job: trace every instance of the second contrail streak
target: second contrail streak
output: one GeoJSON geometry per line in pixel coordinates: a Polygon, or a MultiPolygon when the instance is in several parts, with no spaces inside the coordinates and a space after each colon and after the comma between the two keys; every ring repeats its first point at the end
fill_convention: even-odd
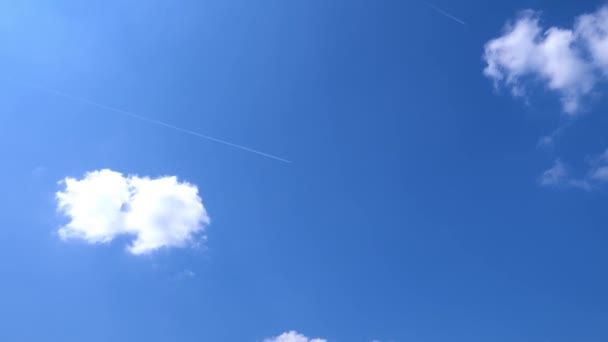
{"type": "Polygon", "coordinates": [[[466,25],[466,22],[463,21],[456,17],[433,4],[425,1],[423,1],[428,7],[445,16],[461,24],[466,25]]]}
{"type": "Polygon", "coordinates": [[[283,158],[259,151],[251,148],[226,141],[170,124],[165,122],[139,115],[135,113],[110,106],[64,92],[46,87],[36,85],[21,83],[29,87],[36,89],[58,96],[102,109],[120,114],[152,124],[160,126],[201,138],[249,152],[286,163],[292,163],[291,161],[283,158]]]}

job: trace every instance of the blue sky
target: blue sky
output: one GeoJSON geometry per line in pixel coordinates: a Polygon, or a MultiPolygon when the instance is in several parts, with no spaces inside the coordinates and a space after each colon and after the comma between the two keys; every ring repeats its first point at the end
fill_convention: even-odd
{"type": "Polygon", "coordinates": [[[432,4],[467,23],[463,25],[419,1],[344,1],[212,0],[198,1],[56,1],[53,5],[26,0],[0,3],[0,175],[3,180],[0,217],[0,341],[130,341],[427,342],[594,342],[608,339],[608,217],[604,170],[608,162],[605,41],[591,29],[607,28],[600,1],[437,1],[432,4]],[[37,88],[46,87],[284,158],[294,163],[286,163],[169,129],[37,88]],[[594,13],[587,26],[580,25],[584,13],[594,13]],[[530,29],[513,41],[516,28],[530,29]],[[93,175],[107,175],[113,187],[93,175]]]}

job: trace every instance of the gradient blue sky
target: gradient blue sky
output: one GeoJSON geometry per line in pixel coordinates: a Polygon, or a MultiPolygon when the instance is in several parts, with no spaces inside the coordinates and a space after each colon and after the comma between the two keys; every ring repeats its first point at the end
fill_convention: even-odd
{"type": "Polygon", "coordinates": [[[254,342],[292,330],[333,342],[381,341],[414,342],[596,342],[608,340],[608,216],[606,191],[539,186],[538,177],[558,159],[581,171],[586,160],[608,148],[608,102],[600,98],[605,88],[596,88],[599,97],[563,131],[553,146],[539,148],[538,140],[563,125],[564,119],[558,96],[538,86],[525,101],[496,90],[484,74],[483,44],[500,34],[505,23],[526,8],[540,10],[547,26],[571,27],[575,16],[598,9],[602,1],[438,1],[434,3],[467,23],[463,25],[416,1],[306,0],[54,1],[54,4],[23,0],[0,2],[0,176],[3,181],[0,209],[0,341],[218,341],[254,342]],[[65,222],[56,212],[57,181],[103,168],[145,176],[175,175],[197,185],[211,219],[204,248],[164,250],[138,257],[125,252],[126,238],[104,246],[61,241],[55,232],[65,222]],[[149,124],[25,86],[21,82],[47,86],[290,159],[291,165],[149,124]]]}

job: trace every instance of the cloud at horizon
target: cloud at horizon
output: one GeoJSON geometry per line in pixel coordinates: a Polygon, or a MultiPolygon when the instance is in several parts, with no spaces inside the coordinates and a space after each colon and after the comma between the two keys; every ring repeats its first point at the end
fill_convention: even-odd
{"type": "Polygon", "coordinates": [[[278,336],[265,339],[263,342],[329,342],[325,339],[315,338],[309,338],[295,331],[290,331],[282,334],[278,336]]]}

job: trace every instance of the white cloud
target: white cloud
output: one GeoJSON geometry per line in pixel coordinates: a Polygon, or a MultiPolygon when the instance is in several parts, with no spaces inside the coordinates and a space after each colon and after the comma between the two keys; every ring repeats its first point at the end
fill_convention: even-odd
{"type": "Polygon", "coordinates": [[[179,273],[179,277],[184,278],[192,278],[196,276],[196,273],[190,270],[186,269],[179,273]]]}
{"type": "Polygon", "coordinates": [[[312,339],[305,336],[294,331],[290,331],[275,337],[265,339],[264,342],[328,342],[324,339],[316,338],[312,339]]]}
{"type": "Polygon", "coordinates": [[[592,91],[599,81],[605,80],[608,75],[608,7],[604,7],[594,13],[583,15],[577,18],[573,29],[551,27],[545,30],[541,26],[538,13],[529,10],[523,12],[515,22],[507,25],[502,36],[489,41],[485,46],[484,57],[487,65],[483,73],[498,85],[503,84],[509,88],[514,96],[526,96],[526,82],[537,79],[549,89],[558,93],[561,99],[563,110],[572,115],[580,110],[582,99],[592,91]]]}
{"type": "Polygon", "coordinates": [[[596,180],[603,181],[608,181],[608,166],[602,166],[597,168],[591,173],[591,177],[596,180]]]}
{"type": "Polygon", "coordinates": [[[584,40],[592,57],[592,61],[607,74],[608,72],[608,7],[605,6],[593,14],[585,14],[578,18],[575,28],[575,31],[583,41],[584,40]]]}
{"type": "Polygon", "coordinates": [[[541,185],[546,186],[552,186],[561,184],[568,178],[568,173],[564,164],[560,160],[556,160],[553,166],[547,170],[543,172],[541,176],[539,181],[541,185]]]}
{"type": "Polygon", "coordinates": [[[599,155],[593,157],[587,158],[587,170],[582,177],[577,178],[571,176],[568,167],[561,161],[559,159],[555,161],[552,167],[542,173],[539,179],[539,183],[543,186],[562,187],[570,187],[577,188],[589,191],[595,189],[603,183],[608,182],[608,148],[606,151],[599,155]]]}
{"type": "Polygon", "coordinates": [[[590,171],[589,176],[592,180],[603,182],[608,182],[608,149],[602,154],[596,158],[592,162],[593,166],[590,171]]]}
{"type": "Polygon", "coordinates": [[[567,168],[565,164],[559,160],[556,160],[553,166],[547,170],[543,172],[539,180],[540,185],[550,187],[567,187],[576,188],[588,191],[592,190],[593,186],[588,179],[579,179],[571,177],[567,168]]]}
{"type": "Polygon", "coordinates": [[[58,230],[59,236],[64,240],[78,239],[93,244],[110,242],[118,236],[133,236],[134,240],[128,247],[129,252],[136,255],[149,253],[164,247],[186,247],[203,231],[210,221],[195,185],[178,181],[176,177],[163,177],[154,179],[146,177],[127,176],[115,171],[105,169],[86,173],[83,179],[65,178],[61,183],[65,188],[56,194],[58,212],[69,218],[69,222],[58,230]]]}

